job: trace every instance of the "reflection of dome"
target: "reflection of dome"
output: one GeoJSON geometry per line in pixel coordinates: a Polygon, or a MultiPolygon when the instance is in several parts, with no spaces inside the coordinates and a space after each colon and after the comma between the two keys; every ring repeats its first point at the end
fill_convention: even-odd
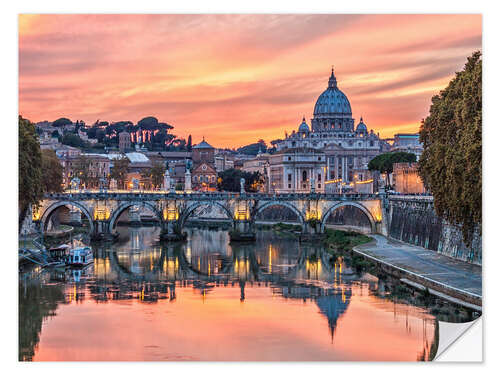
{"type": "Polygon", "coordinates": [[[337,325],[337,321],[341,315],[345,313],[350,302],[352,291],[348,289],[339,294],[335,294],[331,295],[321,296],[317,298],[316,302],[322,314],[323,314],[327,317],[331,333],[332,339],[337,325]]]}
{"type": "Polygon", "coordinates": [[[364,125],[363,119],[361,116],[360,121],[356,128],[356,132],[359,133],[367,133],[367,127],[365,123],[364,125]]]}
{"type": "Polygon", "coordinates": [[[314,108],[314,115],[324,115],[341,114],[350,115],[352,114],[351,107],[349,101],[344,93],[338,89],[337,82],[333,69],[328,83],[328,87],[318,98],[314,108]]]}
{"type": "Polygon", "coordinates": [[[307,132],[307,134],[310,130],[308,125],[305,120],[305,117],[304,117],[301,124],[299,126],[298,132],[307,132]]]}

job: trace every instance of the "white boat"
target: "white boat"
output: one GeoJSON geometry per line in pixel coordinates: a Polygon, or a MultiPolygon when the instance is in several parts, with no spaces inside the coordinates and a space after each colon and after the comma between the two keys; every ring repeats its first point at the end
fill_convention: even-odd
{"type": "Polygon", "coordinates": [[[93,253],[90,247],[81,247],[75,248],[70,250],[68,260],[68,265],[80,267],[85,266],[93,262],[93,253]]]}

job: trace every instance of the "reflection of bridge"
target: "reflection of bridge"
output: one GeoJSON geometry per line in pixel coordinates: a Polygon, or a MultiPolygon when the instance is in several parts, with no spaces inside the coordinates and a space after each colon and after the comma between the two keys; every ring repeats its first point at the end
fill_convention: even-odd
{"type": "Polygon", "coordinates": [[[332,256],[322,249],[301,248],[294,262],[285,268],[271,268],[268,260],[263,265],[259,263],[254,249],[248,245],[232,246],[233,250],[229,256],[218,253],[206,253],[200,256],[192,256],[184,251],[181,246],[174,245],[160,248],[144,253],[131,252],[99,251],[94,268],[94,280],[89,280],[89,288],[94,299],[101,301],[112,299],[130,299],[135,293],[143,302],[154,302],[160,299],[176,300],[176,287],[191,286],[203,295],[218,287],[235,286],[240,288],[240,301],[245,301],[245,288],[256,284],[270,287],[273,293],[287,299],[297,299],[315,301],[321,314],[326,316],[332,339],[339,318],[348,308],[352,294],[350,285],[343,282],[342,267],[332,256]],[[142,254],[142,261],[131,259],[142,254]]]}
{"type": "Polygon", "coordinates": [[[331,214],[338,209],[345,206],[355,207],[365,214],[370,223],[372,233],[386,234],[382,206],[382,199],[379,195],[371,194],[284,194],[279,195],[259,194],[210,193],[206,194],[186,194],[147,192],[120,193],[116,192],[79,192],[75,193],[67,193],[47,194],[38,211],[33,213],[33,220],[45,230],[51,215],[57,208],[64,206],[71,208],[79,220],[84,215],[88,221],[93,239],[110,239],[121,214],[128,210],[130,216],[137,215],[143,210],[150,210],[162,226],[162,239],[179,239],[187,219],[196,216],[198,207],[211,206],[218,208],[226,214],[236,232],[244,234],[253,233],[256,218],[266,210],[278,206],[287,208],[296,214],[304,233],[322,233],[331,214]]]}

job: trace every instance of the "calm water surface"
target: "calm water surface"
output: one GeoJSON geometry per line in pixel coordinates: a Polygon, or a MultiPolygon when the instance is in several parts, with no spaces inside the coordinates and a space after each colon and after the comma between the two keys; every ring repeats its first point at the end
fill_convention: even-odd
{"type": "Polygon", "coordinates": [[[341,258],[335,259],[320,246],[300,244],[292,239],[283,238],[271,232],[260,232],[256,244],[229,244],[227,231],[190,229],[187,243],[163,246],[156,242],[159,228],[120,228],[120,241],[106,248],[94,247],[95,263],[83,270],[41,271],[37,269],[21,274],[19,286],[20,312],[20,360],[55,361],[145,360],[158,361],[203,360],[325,361],[336,360],[400,360],[404,361],[429,360],[431,348],[435,344],[436,318],[426,309],[387,297],[387,285],[370,274],[355,274],[341,258]]]}

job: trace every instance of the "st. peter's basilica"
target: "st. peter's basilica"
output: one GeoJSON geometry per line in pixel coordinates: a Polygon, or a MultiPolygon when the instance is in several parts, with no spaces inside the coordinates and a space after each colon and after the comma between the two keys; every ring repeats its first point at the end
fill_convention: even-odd
{"type": "Polygon", "coordinates": [[[269,190],[279,193],[296,192],[308,192],[312,190],[319,192],[336,192],[349,190],[362,191],[366,190],[361,185],[370,183],[370,190],[373,189],[373,179],[368,169],[368,164],[371,159],[380,153],[388,150],[390,146],[371,130],[369,131],[362,118],[355,127],[350,103],[346,95],[339,89],[335,75],[332,69],[327,88],[318,98],[314,107],[313,116],[310,127],[304,118],[296,131],[275,143],[277,152],[269,157],[269,190]]]}

